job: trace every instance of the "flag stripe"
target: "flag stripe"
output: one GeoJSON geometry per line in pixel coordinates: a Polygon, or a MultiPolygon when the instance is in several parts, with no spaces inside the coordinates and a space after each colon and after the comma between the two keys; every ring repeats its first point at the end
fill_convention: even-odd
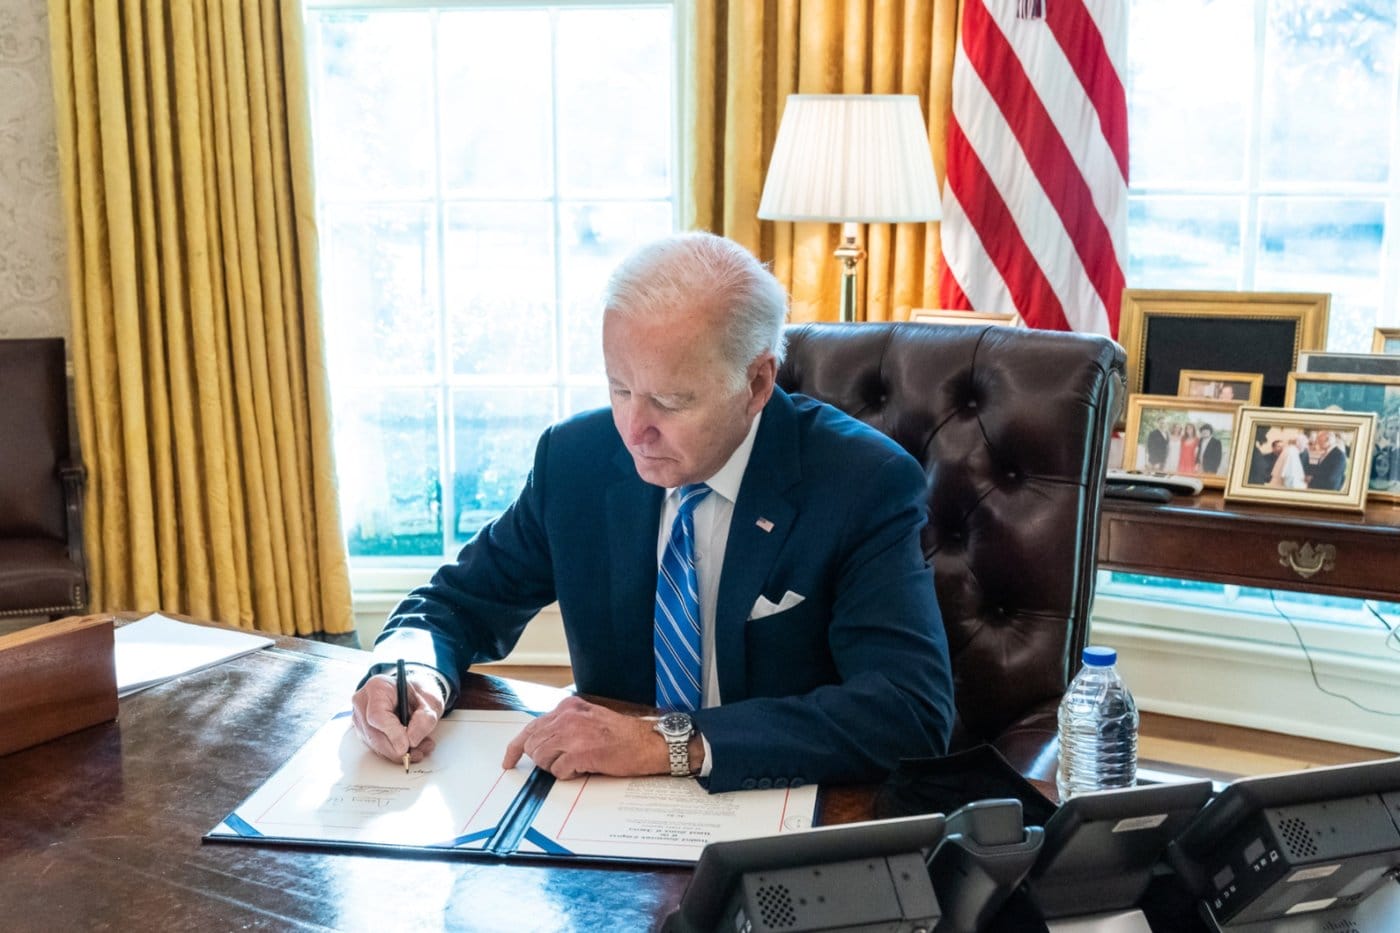
{"type": "Polygon", "coordinates": [[[986,310],[1015,310],[1029,325],[1115,333],[1125,274],[1127,197],[1126,100],[1114,55],[1121,61],[1125,20],[1117,0],[1052,0],[1044,5],[1045,18],[1019,19],[1007,0],[965,0],[954,68],[942,235],[944,259],[938,287],[941,305],[986,310]]]}
{"type": "Polygon", "coordinates": [[[964,46],[973,65],[1009,123],[1034,174],[1053,205],[1106,308],[1121,293],[1122,280],[1105,224],[1093,205],[1093,196],[1019,59],[981,0],[967,0],[964,15],[964,46]],[[967,36],[974,34],[982,41],[969,44],[967,36]]]}
{"type": "Polygon", "coordinates": [[[1098,25],[1081,0],[1057,0],[1046,10],[1046,22],[1082,85],[1102,127],[1102,137],[1112,149],[1125,184],[1129,175],[1126,93],[1098,25]]]}
{"type": "MultiPolygon", "coordinates": [[[[1046,110],[1082,179],[1105,178],[1108,184],[1086,185],[1093,205],[1101,218],[1111,218],[1126,210],[1126,176],[1126,167],[1120,167],[1117,153],[1106,136],[1095,108],[1085,105],[1085,89],[1081,75],[1058,43],[1045,41],[1045,30],[1020,28],[998,21],[1002,34],[1026,70],[1037,90],[1037,100],[1046,110]]],[[[1124,230],[1108,226],[1115,255],[1125,255],[1124,230]]],[[[1055,3],[1055,9],[1062,9],[1070,0],[1055,3]]],[[[1090,20],[1086,27],[1094,29],[1090,20]]]]}
{"type": "Polygon", "coordinates": [[[970,203],[959,201],[974,230],[998,230],[999,234],[991,243],[983,236],[981,242],[1011,296],[1016,308],[1029,326],[1048,329],[1069,329],[1062,305],[1022,238],[1005,202],[995,194],[991,180],[957,123],[949,125],[948,141],[949,165],[956,161],[964,177],[973,183],[971,187],[984,193],[970,203]]]}
{"type": "MultiPolygon", "coordinates": [[[[966,177],[975,187],[978,202],[995,198],[1005,207],[1005,218],[989,227],[979,223],[985,249],[996,257],[999,249],[1010,249],[1009,237],[1022,244],[1030,260],[1052,291],[1058,308],[1041,306],[1046,299],[1039,291],[1022,289],[1020,295],[1037,303],[1023,306],[1019,299],[1013,306],[1029,326],[1106,332],[1108,319],[1101,299],[1073,247],[1056,210],[1040,186],[1012,130],[997,107],[971,108],[965,99],[954,99],[954,114],[960,127],[968,129],[966,140],[978,159],[978,166],[966,177]],[[993,178],[992,167],[997,167],[1001,173],[993,178]]],[[[972,98],[989,98],[981,79],[961,53],[955,63],[955,78],[972,98]]],[[[1002,310],[990,302],[996,292],[983,277],[964,277],[966,293],[977,309],[1002,310]]],[[[1022,275],[1024,260],[1013,256],[1011,269],[1022,275]]],[[[955,174],[963,177],[961,164],[955,174]]]]}

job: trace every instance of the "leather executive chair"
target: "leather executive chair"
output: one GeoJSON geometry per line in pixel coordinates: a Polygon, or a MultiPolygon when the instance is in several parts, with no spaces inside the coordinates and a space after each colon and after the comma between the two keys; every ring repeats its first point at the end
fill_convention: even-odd
{"type": "Polygon", "coordinates": [[[0,341],[0,616],[46,615],[52,618],[83,612],[87,602],[87,583],[82,530],[82,492],[86,471],[70,458],[68,398],[64,341],[58,338],[0,341]]]}
{"type": "Polygon", "coordinates": [[[1007,327],[917,323],[799,324],[788,328],[788,352],[777,379],[782,388],[824,400],[892,437],[924,465],[929,480],[928,521],[923,536],[950,645],[957,711],[950,752],[990,742],[1028,779],[1053,780],[1058,757],[1056,710],[1086,643],[1095,581],[1100,509],[1110,437],[1124,396],[1125,354],[1119,345],[1104,337],[1007,327]]]}

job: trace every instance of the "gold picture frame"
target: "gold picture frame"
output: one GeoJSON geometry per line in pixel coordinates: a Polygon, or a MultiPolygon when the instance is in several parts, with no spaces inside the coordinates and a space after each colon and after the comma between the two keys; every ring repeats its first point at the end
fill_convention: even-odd
{"type": "Polygon", "coordinates": [[[1389,328],[1375,327],[1373,333],[1372,353],[1389,355],[1400,354],[1400,328],[1389,328]]]}
{"type": "Polygon", "coordinates": [[[1222,488],[1228,475],[1235,431],[1235,418],[1243,402],[1138,394],[1128,398],[1123,450],[1123,469],[1152,473],[1163,473],[1193,476],[1201,481],[1203,487],[1222,488]]]}
{"type": "Polygon", "coordinates": [[[1264,503],[1359,512],[1364,510],[1376,420],[1375,414],[1308,409],[1280,409],[1245,405],[1239,409],[1228,481],[1224,493],[1224,501],[1264,503]],[[1341,449],[1340,462],[1333,455],[1341,449]]]}
{"type": "Polygon", "coordinates": [[[1400,502],[1400,376],[1330,373],[1294,372],[1289,377],[1286,399],[1287,406],[1333,411],[1369,412],[1377,416],[1368,475],[1368,499],[1400,502]]]}
{"type": "Polygon", "coordinates": [[[1290,293],[1129,289],[1123,291],[1118,338],[1127,353],[1128,393],[1171,395],[1177,391],[1181,369],[1258,373],[1262,375],[1261,405],[1282,406],[1288,372],[1294,371],[1299,351],[1324,347],[1330,296],[1324,293],[1290,293]]]}
{"type": "Polygon", "coordinates": [[[1196,370],[1182,370],[1179,374],[1177,396],[1182,397],[1228,401],[1256,405],[1260,403],[1262,391],[1263,377],[1261,373],[1196,370]]]}
{"type": "Polygon", "coordinates": [[[920,323],[935,323],[961,325],[980,325],[1019,326],[1019,316],[1014,312],[990,312],[950,309],[929,309],[915,308],[910,311],[909,321],[920,323]]]}

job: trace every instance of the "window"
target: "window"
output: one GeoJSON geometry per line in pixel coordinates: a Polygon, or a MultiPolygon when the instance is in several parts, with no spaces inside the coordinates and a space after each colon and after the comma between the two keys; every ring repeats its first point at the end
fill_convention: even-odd
{"type": "Polygon", "coordinates": [[[321,278],[343,521],[354,562],[436,564],[510,504],[523,485],[540,431],[560,417],[607,403],[599,340],[600,294],[608,272],[631,247],[675,230],[677,211],[674,16],[670,3],[545,4],[407,6],[312,3],[306,18],[320,234],[321,278]]]}
{"type": "MultiPolygon", "coordinates": [[[[1400,129],[1397,125],[1397,0],[1130,0],[1127,69],[1130,140],[1128,283],[1131,287],[1330,292],[1328,347],[1336,351],[1369,352],[1373,328],[1400,323],[1400,129]]],[[[1361,654],[1383,639],[1400,606],[1105,572],[1099,590],[1106,611],[1121,612],[1116,599],[1137,600],[1133,615],[1163,626],[1211,630],[1229,615],[1229,631],[1243,638],[1286,642],[1294,636],[1278,624],[1285,618],[1332,629],[1322,639],[1331,647],[1351,645],[1361,654]]]]}
{"type": "Polygon", "coordinates": [[[1396,0],[1131,0],[1129,11],[1128,81],[1130,144],[1128,283],[1134,287],[1330,292],[1329,349],[1369,353],[1373,327],[1400,321],[1400,251],[1385,231],[1400,205],[1400,156],[1397,152],[1396,0]]]}

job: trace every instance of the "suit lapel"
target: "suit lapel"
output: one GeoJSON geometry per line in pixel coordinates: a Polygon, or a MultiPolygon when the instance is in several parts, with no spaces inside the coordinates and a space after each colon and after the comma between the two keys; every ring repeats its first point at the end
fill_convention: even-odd
{"type": "Polygon", "coordinates": [[[606,518],[611,574],[611,622],[614,638],[611,648],[614,655],[614,670],[627,688],[623,699],[650,704],[654,698],[654,665],[652,653],[653,611],[656,589],[658,530],[663,489],[643,482],[636,474],[629,454],[624,450],[617,454],[622,475],[606,492],[606,518]]]}
{"type": "Polygon", "coordinates": [[[800,480],[796,415],[790,398],[777,388],[764,411],[733,512],[721,576],[716,611],[715,643],[722,703],[745,698],[745,628],[751,610],[790,531],[797,513],[786,492],[800,480]]]}

